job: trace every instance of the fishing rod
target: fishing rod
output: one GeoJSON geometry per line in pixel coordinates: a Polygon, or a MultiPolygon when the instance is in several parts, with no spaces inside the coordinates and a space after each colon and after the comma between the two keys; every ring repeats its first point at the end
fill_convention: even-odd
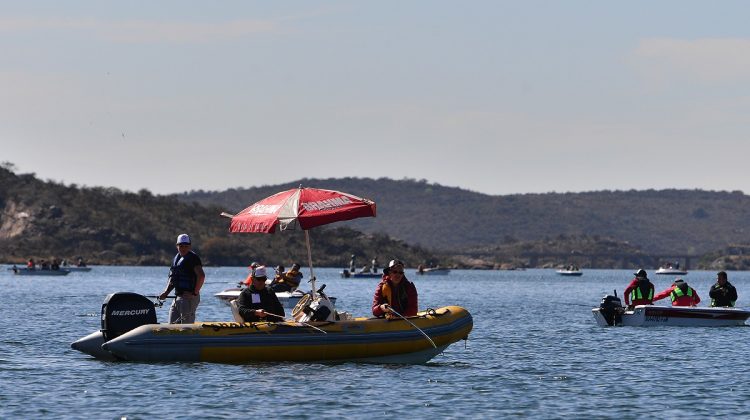
{"type": "Polygon", "coordinates": [[[385,304],[386,308],[391,312],[398,316],[404,320],[416,329],[431,343],[433,347],[437,349],[437,347],[433,340],[421,329],[402,315],[393,309],[391,305],[385,304]]]}

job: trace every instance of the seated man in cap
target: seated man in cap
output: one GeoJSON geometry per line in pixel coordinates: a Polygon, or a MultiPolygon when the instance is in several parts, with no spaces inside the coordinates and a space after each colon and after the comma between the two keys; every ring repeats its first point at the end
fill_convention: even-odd
{"type": "Polygon", "coordinates": [[[260,266],[253,270],[251,274],[252,284],[241,292],[237,300],[238,312],[245,322],[256,322],[260,321],[275,322],[283,322],[285,315],[283,307],[274,292],[265,287],[266,279],[267,281],[266,267],[260,266]]]}
{"type": "Polygon", "coordinates": [[[283,274],[283,266],[282,269],[281,275],[276,277],[270,288],[275,292],[291,292],[297,289],[302,279],[303,275],[300,271],[300,265],[295,263],[290,270],[283,274]]]}
{"type": "Polygon", "coordinates": [[[635,273],[635,277],[626,288],[624,292],[625,305],[632,308],[637,305],[649,305],[653,304],[655,287],[654,286],[647,277],[646,270],[640,269],[635,273]]]}
{"type": "Polygon", "coordinates": [[[375,317],[385,317],[389,319],[396,318],[399,314],[405,316],[413,316],[417,314],[418,308],[418,296],[416,286],[406,278],[404,272],[404,264],[399,260],[391,260],[385,269],[381,280],[376,289],[373,300],[372,308],[372,312],[375,317]]]}
{"type": "Polygon", "coordinates": [[[691,287],[681,278],[677,278],[674,282],[673,285],[656,295],[653,300],[657,301],[666,297],[669,296],[672,302],[672,306],[696,306],[700,302],[700,298],[695,290],[691,287]]]}
{"type": "Polygon", "coordinates": [[[176,296],[169,310],[169,323],[194,323],[196,310],[200,302],[200,297],[199,293],[205,280],[205,275],[200,257],[191,249],[191,238],[186,234],[182,234],[177,237],[176,245],[178,253],[174,257],[169,274],[167,287],[159,297],[163,301],[173,288],[176,296]]]}

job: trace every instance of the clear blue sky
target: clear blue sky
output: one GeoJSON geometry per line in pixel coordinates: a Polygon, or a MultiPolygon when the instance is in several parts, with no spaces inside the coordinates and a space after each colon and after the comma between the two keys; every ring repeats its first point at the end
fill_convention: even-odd
{"type": "Polygon", "coordinates": [[[20,173],[35,172],[40,178],[92,186],[111,186],[133,191],[145,188],[157,193],[277,184],[305,177],[363,177],[416,178],[491,194],[612,189],[689,188],[750,191],[750,2],[738,1],[412,1],[157,1],[0,1],[0,160],[14,163],[20,173]]]}

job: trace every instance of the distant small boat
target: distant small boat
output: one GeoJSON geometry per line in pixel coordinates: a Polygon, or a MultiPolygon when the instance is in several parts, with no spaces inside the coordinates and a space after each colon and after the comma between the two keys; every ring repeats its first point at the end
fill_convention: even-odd
{"type": "Polygon", "coordinates": [[[342,271],[341,270],[340,274],[342,278],[378,278],[382,277],[382,273],[374,272],[376,273],[370,272],[357,272],[353,273],[346,269],[342,271]]]}
{"type": "Polygon", "coordinates": [[[567,276],[582,276],[583,272],[578,268],[567,268],[563,269],[559,269],[555,271],[558,275],[567,276]]]}
{"type": "Polygon", "coordinates": [[[445,275],[449,274],[451,270],[447,268],[435,267],[429,267],[431,268],[426,268],[418,269],[416,273],[419,275],[445,275]]]}
{"type": "Polygon", "coordinates": [[[67,275],[71,272],[66,269],[58,269],[54,270],[46,269],[35,269],[31,270],[26,267],[15,267],[8,268],[8,270],[13,271],[15,275],[23,275],[32,276],[30,275],[39,276],[62,276],[67,275]]]}
{"type": "MultiPolygon", "coordinates": [[[[298,289],[292,292],[277,292],[276,295],[282,305],[287,308],[294,308],[299,301],[306,293],[298,289]]],[[[242,290],[241,288],[230,288],[232,289],[227,289],[213,295],[227,304],[229,304],[233,300],[238,298],[242,290]]],[[[336,301],[336,297],[328,296],[328,298],[334,305],[336,301]]]]}
{"type": "Polygon", "coordinates": [[[688,272],[685,270],[681,269],[679,263],[675,263],[673,264],[669,263],[661,267],[655,271],[655,274],[662,275],[686,275],[688,272]]]}

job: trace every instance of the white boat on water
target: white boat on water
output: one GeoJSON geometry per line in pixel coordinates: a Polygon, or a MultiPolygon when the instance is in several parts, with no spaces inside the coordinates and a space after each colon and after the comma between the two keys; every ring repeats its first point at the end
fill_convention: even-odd
{"type": "Polygon", "coordinates": [[[686,275],[688,272],[685,270],[680,268],[680,264],[676,262],[674,263],[669,263],[660,267],[660,268],[655,271],[655,274],[662,275],[686,275]]]}
{"type": "Polygon", "coordinates": [[[582,276],[583,272],[579,269],[560,269],[556,270],[557,275],[568,276],[582,276]]]}
{"type": "Polygon", "coordinates": [[[438,267],[430,267],[426,268],[418,268],[417,272],[415,272],[419,275],[446,275],[450,273],[450,269],[446,268],[438,267]]]}
{"type": "Polygon", "coordinates": [[[16,275],[35,276],[62,276],[70,274],[70,270],[61,268],[53,270],[49,269],[35,269],[31,270],[26,267],[18,267],[14,266],[7,269],[11,271],[16,275]]]}
{"type": "Polygon", "coordinates": [[[593,317],[599,326],[636,326],[640,327],[657,326],[707,327],[743,326],[750,315],[750,311],[744,309],[723,307],[690,307],[670,306],[638,305],[631,309],[623,307],[620,300],[617,296],[608,295],[603,298],[599,307],[592,309],[593,317]]]}
{"type": "MultiPolygon", "coordinates": [[[[306,293],[298,289],[292,292],[277,292],[276,295],[282,305],[286,308],[294,308],[301,298],[306,295],[306,293]]],[[[243,289],[241,288],[230,288],[222,291],[213,295],[228,305],[233,300],[237,299],[243,289]]],[[[328,296],[328,299],[335,304],[337,298],[335,297],[328,296]]]]}

